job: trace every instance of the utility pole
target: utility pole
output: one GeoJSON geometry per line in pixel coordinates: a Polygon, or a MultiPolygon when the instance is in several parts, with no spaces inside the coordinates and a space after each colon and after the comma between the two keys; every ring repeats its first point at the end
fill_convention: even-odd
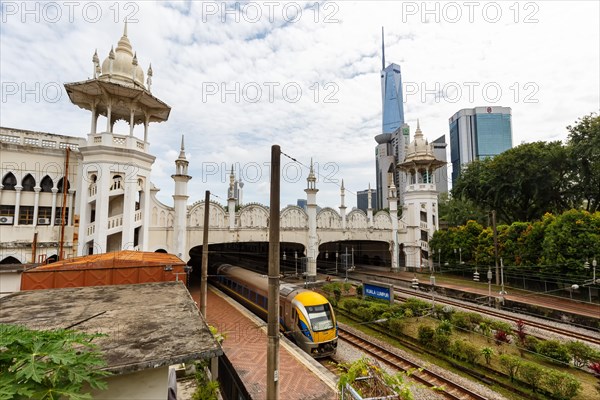
{"type": "Polygon", "coordinates": [[[498,242],[496,224],[496,211],[492,209],[492,223],[493,231],[494,247],[495,263],[496,281],[496,285],[500,285],[500,278],[498,260],[498,242]]]}
{"type": "Polygon", "coordinates": [[[208,243],[209,221],[210,199],[210,191],[206,190],[205,194],[203,232],[202,262],[201,271],[201,312],[202,316],[206,319],[207,297],[207,279],[208,257],[208,243]]]}
{"type": "Polygon", "coordinates": [[[61,222],[60,229],[60,238],[59,245],[58,260],[63,260],[64,256],[64,245],[65,227],[67,220],[65,215],[66,211],[66,205],[68,189],[68,171],[69,165],[70,147],[67,146],[65,150],[66,150],[65,164],[65,169],[63,177],[62,192],[61,222]]]}
{"type": "Polygon", "coordinates": [[[280,157],[281,153],[280,146],[274,144],[271,149],[271,165],[269,233],[269,253],[268,257],[269,261],[268,272],[268,337],[267,360],[267,399],[272,400],[279,400],[279,394],[279,283],[280,267],[279,263],[280,245],[280,157]]]}

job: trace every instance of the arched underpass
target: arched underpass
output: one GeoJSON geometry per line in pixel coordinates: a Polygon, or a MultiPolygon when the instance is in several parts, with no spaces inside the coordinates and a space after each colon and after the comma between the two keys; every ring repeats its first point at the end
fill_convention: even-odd
{"type": "MultiPolygon", "coordinates": [[[[214,269],[219,265],[223,263],[227,263],[244,267],[263,273],[267,273],[268,267],[268,260],[269,242],[237,242],[235,243],[227,243],[209,244],[208,249],[208,274],[214,273],[214,269]]],[[[303,245],[298,243],[280,242],[280,270],[282,274],[294,274],[296,270],[301,271],[302,260],[305,255],[306,251],[303,245]]],[[[191,248],[189,253],[190,259],[187,264],[194,267],[190,275],[190,284],[200,283],[201,279],[202,251],[203,246],[199,245],[191,248]]]]}
{"type": "MultiPolygon", "coordinates": [[[[341,272],[345,270],[346,258],[349,265],[367,265],[391,268],[391,255],[389,249],[389,243],[380,241],[349,240],[323,243],[319,247],[319,254],[317,258],[317,272],[333,274],[337,271],[341,272]],[[347,252],[348,258],[344,257],[347,252]]],[[[224,263],[242,266],[266,274],[268,270],[268,258],[269,242],[237,242],[235,243],[224,243],[210,244],[208,248],[208,258],[209,276],[217,266],[224,263]]],[[[306,249],[302,244],[290,242],[280,242],[280,270],[283,275],[303,276],[306,270],[306,249]]],[[[201,280],[202,250],[202,244],[190,248],[188,265],[193,267],[190,277],[190,284],[199,284],[201,280]]],[[[405,265],[401,247],[399,266],[405,265]]]]}

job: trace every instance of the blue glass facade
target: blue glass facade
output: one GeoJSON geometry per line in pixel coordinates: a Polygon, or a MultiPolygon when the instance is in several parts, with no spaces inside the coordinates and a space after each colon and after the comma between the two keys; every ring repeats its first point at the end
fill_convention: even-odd
{"type": "Polygon", "coordinates": [[[394,133],[404,122],[403,97],[400,65],[395,64],[391,64],[383,69],[381,74],[382,86],[382,95],[383,107],[382,120],[383,124],[382,129],[382,133],[394,133]]]}
{"type": "Polygon", "coordinates": [[[476,158],[479,159],[490,157],[497,155],[511,148],[512,146],[511,121],[511,114],[475,114],[476,128],[476,158]]]}
{"type": "Polygon", "coordinates": [[[467,164],[475,160],[492,157],[512,148],[512,130],[511,109],[506,107],[477,107],[473,109],[463,109],[450,118],[449,124],[450,136],[450,149],[452,168],[452,183],[456,182],[462,168],[467,164]]]}

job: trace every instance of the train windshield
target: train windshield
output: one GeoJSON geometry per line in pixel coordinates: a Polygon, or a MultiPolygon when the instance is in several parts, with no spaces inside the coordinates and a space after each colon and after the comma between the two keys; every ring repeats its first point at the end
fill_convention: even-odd
{"type": "Polygon", "coordinates": [[[306,307],[312,328],[314,332],[326,330],[333,328],[333,322],[330,308],[327,303],[322,305],[312,306],[308,306],[306,307]]]}

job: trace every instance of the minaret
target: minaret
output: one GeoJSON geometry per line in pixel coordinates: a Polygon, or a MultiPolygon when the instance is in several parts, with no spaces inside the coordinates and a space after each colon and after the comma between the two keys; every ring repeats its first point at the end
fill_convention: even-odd
{"type": "Polygon", "coordinates": [[[314,174],[313,162],[311,158],[310,171],[307,181],[307,189],[305,189],[307,196],[308,231],[307,252],[308,261],[307,270],[307,282],[315,282],[317,273],[316,262],[318,254],[318,240],[316,227],[317,225],[316,220],[317,212],[316,195],[318,191],[316,187],[316,178],[314,174]]]}
{"type": "Polygon", "coordinates": [[[388,193],[389,211],[392,223],[392,236],[390,241],[391,249],[391,272],[399,272],[398,258],[399,254],[398,231],[398,224],[397,201],[397,190],[392,180],[388,193]]]}
{"type": "Polygon", "coordinates": [[[368,199],[367,216],[367,220],[368,228],[373,228],[373,218],[372,199],[372,192],[371,187],[369,182],[368,189],[368,199]]]}
{"type": "Polygon", "coordinates": [[[428,242],[438,228],[438,194],[434,178],[434,171],[446,163],[435,158],[433,147],[424,137],[418,120],[414,139],[407,147],[406,157],[397,167],[407,173],[407,181],[404,205],[406,213],[405,219],[407,231],[407,240],[403,243],[406,255],[406,267],[419,271],[430,258],[428,242]],[[428,240],[422,240],[425,236],[428,240]]]}
{"type": "Polygon", "coordinates": [[[235,181],[234,168],[232,164],[230,176],[230,181],[228,191],[228,203],[229,225],[229,229],[234,231],[235,227],[235,210],[236,206],[235,189],[235,181]]]}
{"type": "Polygon", "coordinates": [[[81,196],[78,191],[79,226],[77,254],[102,253],[120,250],[147,250],[150,219],[150,173],[155,157],[149,153],[148,130],[150,122],[163,122],[169,118],[170,107],[150,93],[144,85],[144,74],[129,40],[126,26],[116,48],[112,48],[100,67],[97,51],[92,58],[93,74],[91,79],[65,84],[65,88],[71,102],[81,108],[91,112],[91,123],[86,145],[80,147],[81,168],[84,172],[81,196]],[[117,120],[122,120],[129,124],[128,132],[112,132],[117,120]],[[134,136],[134,128],[137,124],[143,126],[143,137],[134,136]],[[106,117],[106,125],[99,127],[97,123],[99,115],[106,117]]]}
{"type": "Polygon", "coordinates": [[[346,231],[346,214],[345,197],[345,193],[344,180],[342,179],[341,187],[340,190],[341,204],[339,208],[340,208],[340,214],[342,222],[342,230],[346,231]]]}
{"type": "Polygon", "coordinates": [[[189,197],[187,191],[188,182],[192,177],[188,175],[188,167],[189,163],[185,157],[184,138],[182,134],[180,154],[175,162],[176,166],[176,174],[172,175],[172,178],[175,182],[175,191],[173,196],[175,213],[174,217],[172,252],[181,258],[189,256],[185,252],[187,248],[187,201],[189,197]]]}

